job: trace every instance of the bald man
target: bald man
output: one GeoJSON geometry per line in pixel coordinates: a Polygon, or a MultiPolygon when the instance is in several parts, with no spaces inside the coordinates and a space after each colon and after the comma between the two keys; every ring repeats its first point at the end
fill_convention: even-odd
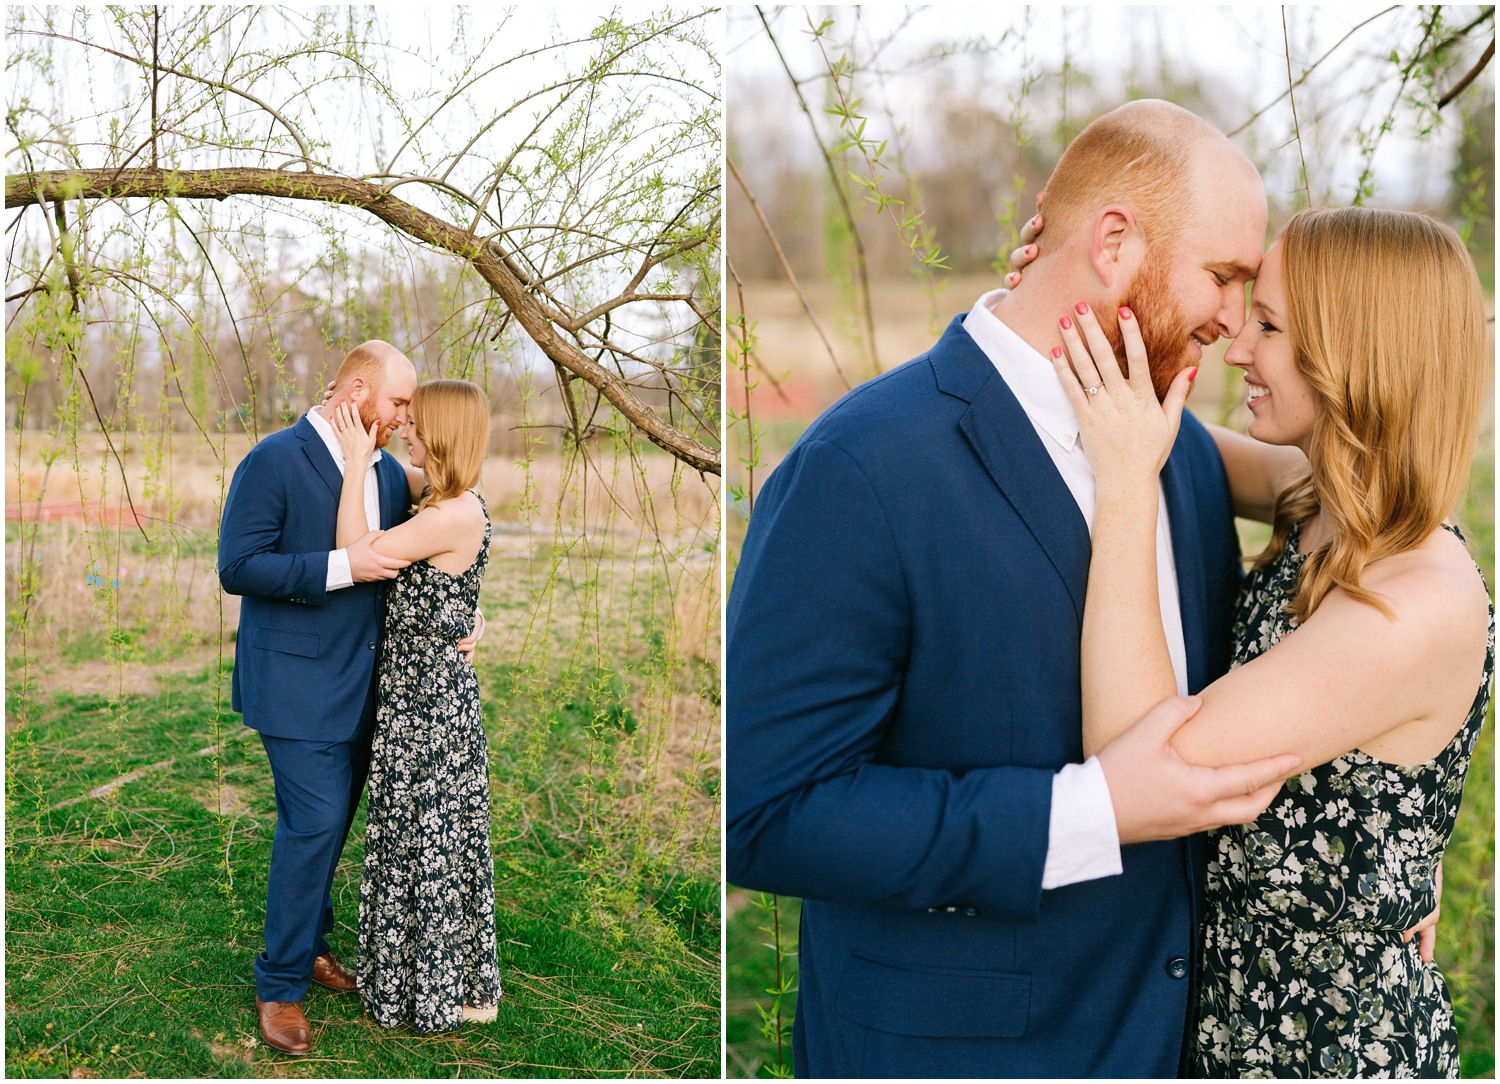
{"type": "Polygon", "coordinates": [[[300,1004],[311,981],[342,993],[356,989],[355,974],[335,959],[326,940],[334,924],[330,884],[368,772],[377,696],[376,664],[383,623],[385,584],[408,563],[373,551],[371,541],[403,520],[422,479],[382,451],[392,432],[405,424],[417,377],[409,359],[388,343],[372,339],[351,349],[337,372],[332,396],[289,428],[260,440],[236,469],[225,503],[217,558],[223,590],[243,597],[232,684],[232,706],[260,735],[273,772],[278,817],[268,878],[264,952],[255,961],[259,1029],[263,1042],[289,1054],[310,1050],[310,1031],[300,1004]],[[367,427],[379,423],[378,447],[365,471],[367,521],[381,525],[345,549],[335,549],[337,510],[344,469],[344,455],[329,420],[335,406],[352,402],[367,427]]]}
{"type": "MultiPolygon", "coordinates": [[[[1211,771],[1182,764],[1166,743],[1191,708],[1170,700],[1094,759],[1082,757],[1079,646],[1094,505],[1093,470],[1049,358],[1063,317],[1084,302],[1114,331],[1116,308],[1128,302],[1150,334],[1159,390],[1218,337],[1236,335],[1244,320],[1244,286],[1258,268],[1268,211],[1258,173],[1226,138],[1193,114],[1165,102],[1135,102],[1095,120],[1065,151],[1046,187],[1049,245],[1014,292],[990,292],[954,320],[930,352],[848,393],[805,432],[759,494],[728,604],[727,863],[734,884],[803,897],[795,1055],[798,1075],[837,1077],[1175,1077],[1196,969],[1199,842],[1191,833],[1252,818],[1273,796],[1280,761],[1211,771]]],[[[1156,561],[1180,694],[1196,692],[1227,669],[1239,554],[1223,466],[1205,429],[1187,414],[1164,474],[1156,561]]]]}

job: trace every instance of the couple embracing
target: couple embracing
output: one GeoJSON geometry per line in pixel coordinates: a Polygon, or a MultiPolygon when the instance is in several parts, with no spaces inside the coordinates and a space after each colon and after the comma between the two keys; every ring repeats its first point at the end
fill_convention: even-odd
{"type": "Polygon", "coordinates": [[[927,354],[853,391],[808,428],[759,494],[728,605],[728,878],[739,885],[803,897],[795,1055],[799,1074],[817,1076],[1457,1076],[1452,1006],[1431,950],[1441,865],[1491,686],[1494,631],[1486,587],[1448,516],[1466,485],[1484,388],[1485,309],[1475,269],[1455,233],[1421,214],[1360,208],[1299,213],[1263,255],[1267,205],[1258,172],[1220,132],[1171,103],[1140,100],[1098,118],[1067,148],[1045,189],[1045,230],[1011,289],[984,295],[927,354]],[[1204,425],[1181,411],[1205,346],[1223,336],[1249,393],[1250,437],[1204,425]],[[1273,524],[1271,544],[1242,577],[1235,514],[1273,524]]]}
{"type": "Polygon", "coordinates": [[[261,1040],[284,1053],[307,1053],[313,1040],[302,1002],[311,983],[360,996],[376,1020],[387,1028],[407,1022],[424,1033],[495,1018],[501,990],[497,961],[489,825],[488,757],[472,654],[483,625],[476,606],[489,551],[490,523],[478,486],[488,438],[489,410],[483,391],[467,381],[436,380],[419,385],[411,362],[391,345],[374,339],[349,351],[335,377],[329,397],[290,428],[260,440],[237,468],[225,502],[217,564],[223,589],[242,598],[232,686],[233,707],[261,737],[273,773],[277,816],[267,888],[265,950],[254,963],[261,1040]],[[333,875],[368,775],[369,787],[356,971],[340,963],[330,951],[333,875]],[[410,449],[408,468],[382,450],[398,428],[410,449]]]}

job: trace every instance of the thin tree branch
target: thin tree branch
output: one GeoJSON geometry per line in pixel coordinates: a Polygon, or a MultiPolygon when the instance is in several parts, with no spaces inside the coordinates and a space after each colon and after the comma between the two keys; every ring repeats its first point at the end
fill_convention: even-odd
{"type": "MultiPolygon", "coordinates": [[[[1295,87],[1301,86],[1320,65],[1339,49],[1341,45],[1360,29],[1372,22],[1399,9],[1400,5],[1394,5],[1372,15],[1353,27],[1308,67],[1303,72],[1302,76],[1274,99],[1259,109],[1238,127],[1227,133],[1230,138],[1242,133],[1282,100],[1290,95],[1295,87]]],[[[1283,23],[1285,23],[1284,7],[1283,9],[1283,23]]]]}
{"type": "Polygon", "coordinates": [[[1437,101],[1437,108],[1441,109],[1448,104],[1467,88],[1491,61],[1495,51],[1495,39],[1492,37],[1480,59],[1472,69],[1466,74],[1446,93],[1437,101]]]}
{"type": "Polygon", "coordinates": [[[813,310],[792,269],[767,218],[731,158],[726,157],[726,162],[731,175],[740,187],[760,223],[764,233],[770,243],[784,276],[793,289],[801,305],[826,349],[833,367],[847,390],[851,390],[853,386],[839,364],[832,344],[813,310]]]}
{"type": "Polygon", "coordinates": [[[1288,88],[1286,94],[1290,101],[1294,126],[1295,138],[1298,148],[1307,206],[1311,207],[1310,180],[1308,174],[1299,123],[1297,117],[1294,93],[1294,86],[1292,79],[1290,49],[1285,5],[1281,9],[1285,55],[1287,70],[1288,88]]]}
{"type": "Polygon", "coordinates": [[[841,177],[814,121],[813,114],[802,92],[800,82],[793,74],[761,7],[757,5],[756,10],[770,42],[776,53],[806,119],[814,141],[826,166],[855,250],[855,265],[870,360],[876,372],[880,371],[873,318],[873,301],[868,279],[867,260],[863,241],[841,177]]]}

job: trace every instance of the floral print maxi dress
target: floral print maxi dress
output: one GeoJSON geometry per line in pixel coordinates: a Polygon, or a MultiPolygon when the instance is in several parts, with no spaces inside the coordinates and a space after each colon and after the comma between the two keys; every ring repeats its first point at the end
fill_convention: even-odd
{"type": "MultiPolygon", "coordinates": [[[[1483,680],[1464,723],[1447,747],[1427,764],[1399,767],[1356,750],[1287,780],[1281,793],[1255,822],[1211,832],[1201,992],[1195,1038],[1198,1075],[1206,1077],[1459,1076],[1452,1008],[1440,969],[1421,961],[1416,939],[1404,944],[1400,935],[1433,910],[1435,871],[1454,826],[1471,752],[1488,703],[1494,655],[1493,606],[1483,680]]],[[[1264,653],[1297,625],[1282,607],[1294,596],[1302,561],[1294,528],[1285,552],[1272,564],[1251,574],[1239,601],[1235,624],[1235,666],[1264,653]]]]}
{"type": "Polygon", "coordinates": [[[481,581],[487,565],[491,534],[487,511],[484,542],[474,563],[460,576],[449,575],[423,559],[403,568],[389,593],[380,666],[379,702],[369,781],[365,853],[360,894],[358,980],[364,1004],[382,1026],[410,1023],[422,1033],[459,1027],[463,1005],[494,1007],[501,993],[495,936],[493,872],[489,832],[488,754],[475,669],[456,652],[455,643],[472,630],[481,581]]]}

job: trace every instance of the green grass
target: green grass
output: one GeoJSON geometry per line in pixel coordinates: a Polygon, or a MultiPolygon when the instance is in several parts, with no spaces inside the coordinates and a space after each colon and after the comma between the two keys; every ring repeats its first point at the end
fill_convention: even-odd
{"type": "MultiPolygon", "coordinates": [[[[359,998],[312,987],[303,1005],[314,1029],[312,1054],[283,1056],[256,1041],[252,964],[260,949],[266,874],[275,820],[271,776],[261,744],[228,710],[228,677],[215,664],[159,671],[150,691],[117,695],[75,686],[69,669],[89,656],[81,630],[39,668],[24,726],[7,736],[6,1076],[170,1077],[718,1076],[720,1063],[718,843],[703,828],[702,764],[688,763],[682,792],[641,782],[635,767],[667,725],[650,700],[653,688],[685,697],[716,671],[652,648],[648,634],[661,584],[612,578],[588,588],[560,574],[551,603],[557,616],[538,622],[527,650],[519,642],[533,611],[515,602],[542,596],[548,565],[534,560],[492,567],[484,599],[491,626],[478,658],[491,756],[498,945],[504,990],[498,1022],[425,1037],[407,1028],[384,1031],[365,1013],[359,998]],[[137,769],[145,772],[107,796],[66,803],[137,769]]],[[[335,954],[354,965],[364,812],[349,837],[333,890],[339,924],[331,939],[335,954]]],[[[13,696],[7,706],[13,723],[23,707],[13,696]]]]}

